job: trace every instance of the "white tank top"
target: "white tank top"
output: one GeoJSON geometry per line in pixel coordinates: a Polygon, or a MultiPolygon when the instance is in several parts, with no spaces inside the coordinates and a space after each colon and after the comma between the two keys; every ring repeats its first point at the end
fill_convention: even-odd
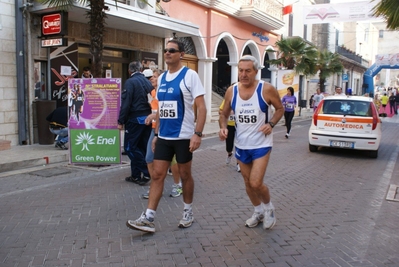
{"type": "Polygon", "coordinates": [[[231,102],[231,106],[234,111],[236,120],[236,126],[235,147],[242,149],[254,149],[268,147],[272,147],[273,143],[273,135],[271,134],[266,136],[261,132],[259,132],[259,128],[270,120],[271,116],[271,107],[267,104],[262,95],[264,81],[259,81],[256,89],[251,97],[247,100],[241,99],[237,83],[233,88],[233,93],[231,102]]]}

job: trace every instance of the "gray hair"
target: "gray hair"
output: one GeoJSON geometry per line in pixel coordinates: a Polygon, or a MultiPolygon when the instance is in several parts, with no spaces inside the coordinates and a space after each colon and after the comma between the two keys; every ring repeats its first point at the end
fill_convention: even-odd
{"type": "Polygon", "coordinates": [[[243,55],[239,61],[239,63],[242,61],[251,61],[253,62],[253,66],[254,70],[258,70],[259,68],[259,63],[258,61],[254,56],[250,55],[244,55],[244,57],[243,55]]]}
{"type": "Polygon", "coordinates": [[[129,71],[132,73],[136,72],[140,72],[142,68],[142,65],[140,61],[132,61],[129,65],[129,71]]]}

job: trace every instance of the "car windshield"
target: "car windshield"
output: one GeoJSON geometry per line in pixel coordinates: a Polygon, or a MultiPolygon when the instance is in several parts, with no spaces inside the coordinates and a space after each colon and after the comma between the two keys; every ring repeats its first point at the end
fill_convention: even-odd
{"type": "Polygon", "coordinates": [[[333,99],[329,100],[325,100],[323,106],[322,113],[325,114],[331,114],[351,116],[357,116],[370,117],[372,116],[372,112],[370,104],[370,102],[364,101],[354,101],[349,99],[347,100],[340,100],[333,99]]]}

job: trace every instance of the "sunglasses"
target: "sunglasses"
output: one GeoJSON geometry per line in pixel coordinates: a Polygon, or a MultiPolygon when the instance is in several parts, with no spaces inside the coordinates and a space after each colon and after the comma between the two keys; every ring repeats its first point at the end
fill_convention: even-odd
{"type": "Polygon", "coordinates": [[[164,53],[167,53],[168,52],[172,54],[178,52],[179,52],[181,51],[174,48],[169,48],[171,49],[164,49],[164,53]]]}

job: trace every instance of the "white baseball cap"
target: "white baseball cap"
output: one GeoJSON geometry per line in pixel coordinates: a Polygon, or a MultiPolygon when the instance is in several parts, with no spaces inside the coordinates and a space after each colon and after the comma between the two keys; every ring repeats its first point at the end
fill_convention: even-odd
{"type": "Polygon", "coordinates": [[[150,69],[145,69],[143,72],[144,76],[147,78],[151,78],[153,75],[153,71],[150,69]]]}

